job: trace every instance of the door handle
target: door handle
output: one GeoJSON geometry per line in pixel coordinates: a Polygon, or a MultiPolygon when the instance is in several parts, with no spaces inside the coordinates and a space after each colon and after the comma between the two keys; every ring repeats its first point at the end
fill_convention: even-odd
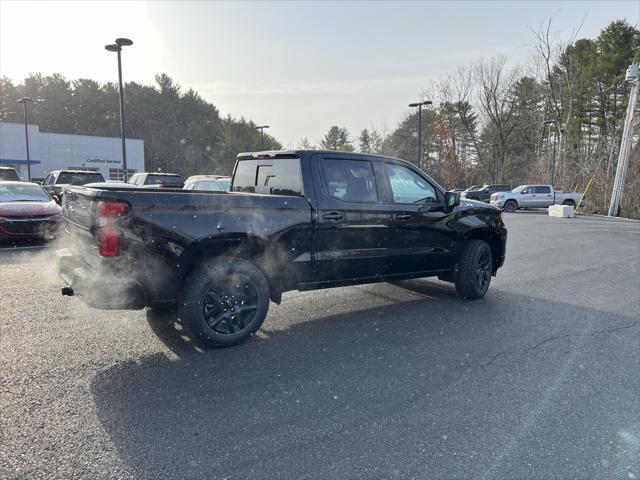
{"type": "Polygon", "coordinates": [[[337,212],[331,212],[333,213],[328,213],[323,215],[322,218],[326,220],[335,221],[339,221],[343,219],[344,218],[343,214],[341,214],[337,212]]]}
{"type": "Polygon", "coordinates": [[[532,197],[536,197],[535,193],[534,195],[533,193],[532,197]]]}
{"type": "Polygon", "coordinates": [[[412,215],[408,214],[396,214],[395,217],[396,220],[407,221],[411,219],[412,217],[412,215]]]}

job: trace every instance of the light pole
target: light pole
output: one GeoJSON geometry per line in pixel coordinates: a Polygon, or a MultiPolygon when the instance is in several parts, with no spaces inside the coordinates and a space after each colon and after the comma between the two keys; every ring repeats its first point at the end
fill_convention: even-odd
{"type": "Polygon", "coordinates": [[[124,175],[124,182],[128,182],[128,172],[126,156],[125,135],[125,124],[124,101],[124,91],[122,77],[121,56],[122,46],[130,46],[134,43],[130,39],[124,38],[117,38],[114,44],[105,45],[105,49],[108,51],[117,53],[119,88],[120,118],[120,125],[122,144],[122,163],[124,175]]]}
{"type": "MultiPolygon", "coordinates": [[[[550,183],[553,187],[555,178],[556,154],[556,145],[557,131],[554,134],[554,140],[552,149],[550,152],[551,160],[550,164],[551,169],[550,174],[550,183]]],[[[544,131],[544,126],[548,124],[548,125],[555,124],[557,120],[550,119],[552,120],[543,120],[543,133],[544,131]]],[[[551,127],[549,130],[549,135],[548,137],[551,141],[551,127]]],[[[550,148],[551,149],[551,145],[550,148]]]]}
{"type": "Polygon", "coordinates": [[[260,126],[256,126],[255,128],[261,131],[261,150],[264,150],[264,129],[268,129],[269,127],[269,125],[264,125],[260,126]]]}
{"type": "Polygon", "coordinates": [[[33,99],[29,97],[22,97],[15,102],[22,103],[23,107],[24,119],[25,137],[26,147],[27,171],[28,179],[29,183],[31,180],[31,169],[29,141],[28,131],[28,127],[27,102],[33,102],[33,99]]]}
{"type": "Polygon", "coordinates": [[[493,184],[498,182],[498,160],[495,153],[496,151],[496,147],[500,147],[500,144],[496,143],[492,143],[491,145],[492,149],[492,158],[493,162],[491,175],[493,184]]]}
{"type": "Polygon", "coordinates": [[[632,146],[633,132],[637,118],[634,114],[638,98],[638,94],[640,89],[640,68],[636,62],[627,69],[626,76],[626,80],[632,84],[624,123],[624,127],[618,159],[611,198],[608,212],[608,216],[620,216],[620,205],[624,191],[625,178],[627,171],[630,150],[632,146]]]}
{"type": "Polygon", "coordinates": [[[422,106],[430,105],[434,102],[427,100],[426,101],[410,103],[408,106],[413,108],[418,107],[418,117],[417,154],[417,164],[420,168],[422,165],[422,140],[421,136],[422,130],[422,116],[421,112],[422,110],[422,106]]]}

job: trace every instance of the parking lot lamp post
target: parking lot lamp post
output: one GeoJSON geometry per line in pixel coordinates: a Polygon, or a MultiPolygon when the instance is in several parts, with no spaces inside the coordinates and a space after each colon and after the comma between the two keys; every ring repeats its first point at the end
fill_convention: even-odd
{"type": "Polygon", "coordinates": [[[260,126],[256,126],[255,128],[261,131],[261,150],[264,150],[264,129],[268,129],[269,127],[269,125],[264,125],[260,126]]]}
{"type": "MultiPolygon", "coordinates": [[[[553,187],[555,176],[556,152],[556,142],[554,138],[553,146],[549,145],[550,151],[550,160],[551,158],[550,165],[551,170],[550,173],[550,183],[553,187]]],[[[542,125],[549,125],[557,123],[555,120],[544,120],[542,125]]],[[[549,142],[551,139],[551,128],[549,128],[549,136],[548,134],[549,142]]],[[[554,137],[557,137],[557,133],[554,133],[554,137]]]]}
{"type": "Polygon", "coordinates": [[[492,162],[493,164],[491,169],[491,173],[492,183],[498,183],[499,166],[499,162],[497,157],[496,156],[496,148],[501,146],[497,143],[493,143],[491,144],[492,150],[492,162]]]}
{"type": "Polygon", "coordinates": [[[117,53],[119,88],[120,118],[120,125],[122,145],[122,164],[124,176],[124,182],[128,182],[128,172],[126,155],[125,134],[125,124],[124,101],[124,91],[122,77],[121,56],[122,46],[130,46],[134,43],[130,39],[124,38],[117,38],[114,44],[105,45],[105,49],[108,51],[117,53]]]}
{"type": "Polygon", "coordinates": [[[420,168],[422,165],[422,140],[421,136],[422,132],[422,107],[425,106],[430,105],[434,102],[427,100],[426,101],[410,103],[408,106],[412,108],[418,107],[418,116],[417,139],[417,164],[420,168]]]}
{"type": "Polygon", "coordinates": [[[29,140],[28,131],[28,124],[27,103],[33,102],[33,99],[29,97],[23,97],[19,99],[18,98],[17,103],[22,103],[23,107],[24,121],[25,135],[26,149],[27,169],[28,181],[31,182],[31,169],[29,140]]]}

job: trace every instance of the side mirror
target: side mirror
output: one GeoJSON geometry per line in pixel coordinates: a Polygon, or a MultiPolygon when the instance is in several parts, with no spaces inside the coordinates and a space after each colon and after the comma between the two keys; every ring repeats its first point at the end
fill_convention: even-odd
{"type": "Polygon", "coordinates": [[[456,206],[460,204],[460,192],[448,191],[446,192],[445,193],[445,207],[448,209],[452,209],[456,206]]]}
{"type": "Polygon", "coordinates": [[[59,205],[61,205],[61,199],[57,194],[53,194],[52,197],[55,202],[59,205]]]}

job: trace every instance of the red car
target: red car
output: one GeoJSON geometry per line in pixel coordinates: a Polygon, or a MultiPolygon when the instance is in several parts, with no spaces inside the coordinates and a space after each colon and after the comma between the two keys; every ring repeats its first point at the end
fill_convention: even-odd
{"type": "Polygon", "coordinates": [[[7,181],[0,181],[0,240],[14,240],[32,238],[38,238],[49,240],[54,237],[63,220],[62,209],[42,187],[34,183],[7,181]]]}

